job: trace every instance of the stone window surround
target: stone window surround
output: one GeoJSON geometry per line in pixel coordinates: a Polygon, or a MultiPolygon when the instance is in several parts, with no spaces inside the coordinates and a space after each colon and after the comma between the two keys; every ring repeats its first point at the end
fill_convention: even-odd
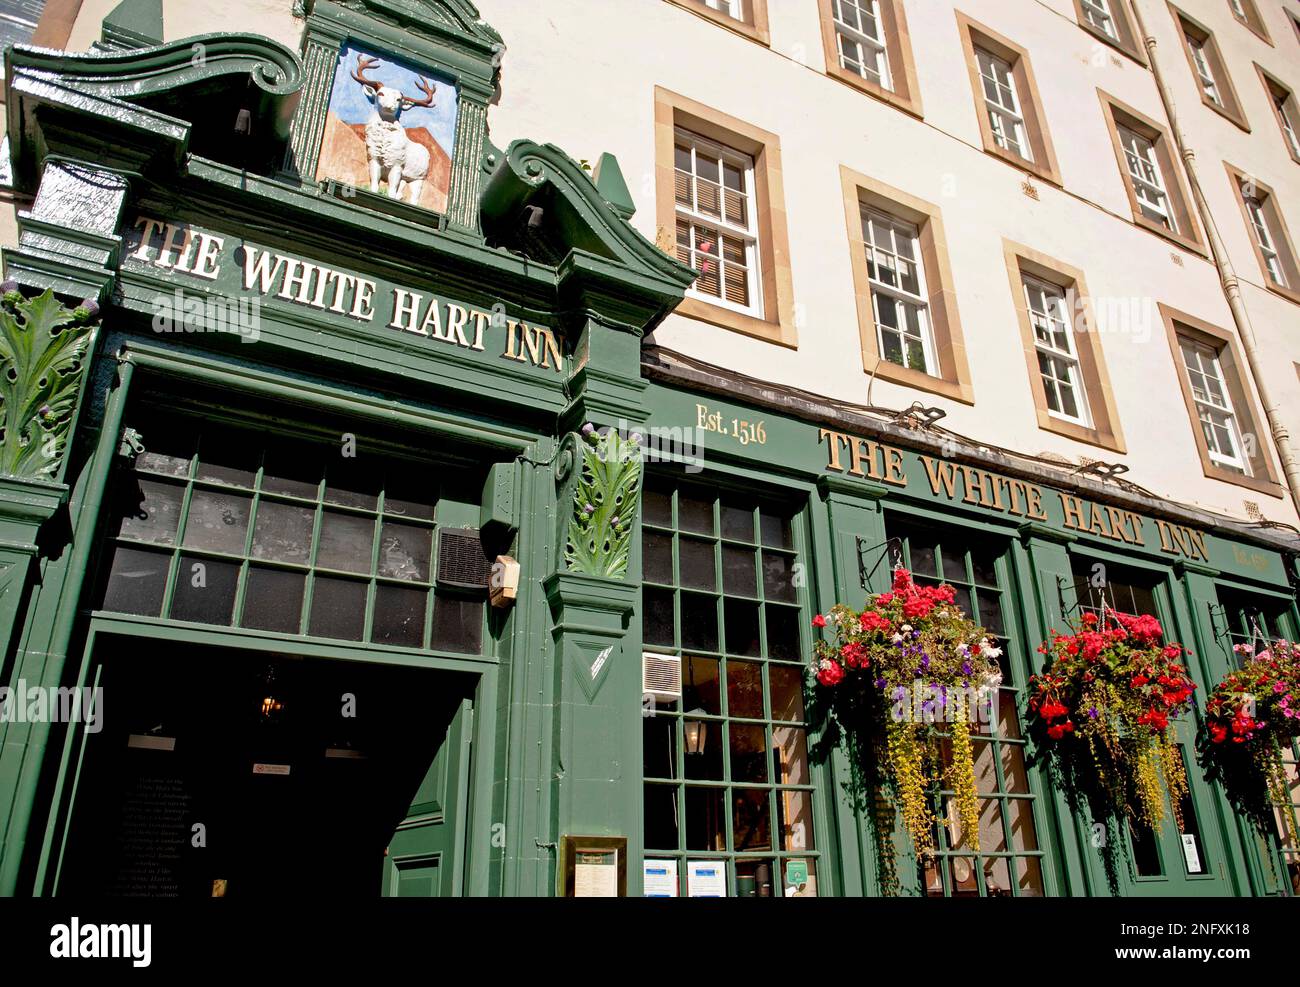
{"type": "Polygon", "coordinates": [[[1230,13],[1235,21],[1254,33],[1260,40],[1273,47],[1272,41],[1255,0],[1239,0],[1245,12],[1245,19],[1238,17],[1230,0],[1225,0],[1228,4],[1230,13]]]}
{"type": "Polygon", "coordinates": [[[1268,450],[1272,436],[1263,425],[1266,421],[1248,385],[1243,371],[1246,366],[1237,341],[1231,333],[1203,320],[1159,302],[1158,307],[1166,333],[1197,450],[1205,476],[1280,498],[1284,493],[1268,450]],[[1178,342],[1180,335],[1209,346],[1217,351],[1240,434],[1256,436],[1256,453],[1250,462],[1257,475],[1246,476],[1211,461],[1200,423],[1178,342]]]}
{"type": "Polygon", "coordinates": [[[899,385],[938,394],[966,404],[975,403],[940,209],[936,206],[843,166],[840,167],[864,372],[899,385]],[[938,377],[886,361],[880,356],[861,223],[861,204],[866,203],[917,225],[925,271],[932,335],[941,373],[938,377]]]}
{"type": "Polygon", "coordinates": [[[666,0],[670,3],[739,35],[764,46],[770,46],[770,35],[767,6],[768,0],[744,0],[746,16],[744,20],[736,19],[710,7],[701,0],[666,0]]]}
{"type": "Polygon", "coordinates": [[[1003,249],[1039,427],[1065,437],[1123,454],[1126,448],[1091,304],[1091,297],[1081,270],[1023,245],[1004,238],[1003,249]],[[1092,421],[1091,427],[1058,418],[1049,411],[1039,371],[1035,338],[1022,286],[1022,275],[1034,277],[1057,286],[1081,302],[1073,313],[1072,331],[1081,379],[1092,421]]]}
{"type": "Polygon", "coordinates": [[[675,313],[788,347],[797,348],[792,279],[779,137],[724,113],[656,85],[655,110],[656,240],[668,253],[674,253],[676,220],[674,166],[675,133],[680,127],[750,156],[754,162],[755,207],[757,211],[763,318],[747,315],[688,295],[675,309],[675,313]]]}
{"type": "Polygon", "coordinates": [[[1300,267],[1292,240],[1272,188],[1225,161],[1224,164],[1262,277],[1265,288],[1300,305],[1300,267]],[[1252,183],[1269,224],[1269,232],[1275,240],[1274,247],[1290,286],[1277,285],[1270,277],[1242,196],[1241,187],[1243,183],[1252,183]]]}
{"type": "Polygon", "coordinates": [[[1129,7],[1130,0],[1108,0],[1108,6],[1119,35],[1118,39],[1112,38],[1091,24],[1086,17],[1081,0],[1073,0],[1079,26],[1102,42],[1126,55],[1144,67],[1148,65],[1141,38],[1138,37],[1134,26],[1135,22],[1129,7]]]}
{"type": "Polygon", "coordinates": [[[1102,106],[1103,115],[1113,146],[1120,175],[1130,205],[1133,223],[1202,256],[1206,255],[1197,220],[1191,207],[1192,199],[1183,175],[1171,135],[1165,127],[1102,90],[1098,88],[1097,93],[1102,106]],[[1142,214],[1132,184],[1116,124],[1121,124],[1153,141],[1159,161],[1161,175],[1178,230],[1172,231],[1142,214]]]}
{"type": "Polygon", "coordinates": [[[1062,182],[1044,111],[1027,50],[957,10],[955,14],[968,70],[984,151],[1059,188],[1062,182]],[[1027,138],[1034,160],[1028,161],[1011,151],[998,146],[994,138],[985,103],[976,53],[977,46],[1010,63],[1027,138]]]}
{"type": "Polygon", "coordinates": [[[1275,98],[1275,92],[1285,93],[1285,100],[1290,103],[1294,120],[1300,125],[1300,104],[1294,91],[1274,75],[1255,62],[1254,66],[1264,88],[1279,128],[1282,132],[1281,136],[1288,152],[1293,160],[1300,164],[1300,155],[1287,138],[1283,119],[1275,98]]]}
{"type": "Polygon", "coordinates": [[[820,26],[826,63],[826,74],[918,118],[923,116],[922,104],[909,31],[902,0],[877,0],[894,90],[887,89],[840,65],[833,11],[833,0],[818,0],[820,26]]]}
{"type": "Polygon", "coordinates": [[[1168,7],[1178,32],[1181,46],[1199,96],[1203,104],[1246,132],[1250,132],[1250,127],[1213,32],[1208,28],[1170,3],[1168,7]],[[1203,39],[1203,49],[1212,75],[1224,105],[1220,106],[1206,95],[1189,46],[1189,38],[1203,39]]]}

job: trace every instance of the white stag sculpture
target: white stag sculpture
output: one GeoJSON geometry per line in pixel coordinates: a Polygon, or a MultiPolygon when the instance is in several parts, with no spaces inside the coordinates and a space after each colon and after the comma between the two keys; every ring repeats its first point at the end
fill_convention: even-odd
{"type": "Polygon", "coordinates": [[[418,203],[429,171],[430,161],[428,148],[410,138],[400,120],[403,111],[416,107],[432,107],[435,100],[435,87],[421,76],[416,84],[424,94],[423,98],[416,99],[365,75],[367,70],[380,64],[377,59],[359,54],[356,69],[351,72],[352,78],[363,87],[366,96],[374,105],[374,110],[365,128],[365,139],[369,164],[371,191],[379,194],[381,180],[386,181],[388,197],[398,201],[409,188],[409,202],[418,203]]]}

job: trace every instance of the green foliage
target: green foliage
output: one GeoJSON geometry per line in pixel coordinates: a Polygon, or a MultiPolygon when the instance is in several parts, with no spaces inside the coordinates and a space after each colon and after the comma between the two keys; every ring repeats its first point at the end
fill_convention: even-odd
{"type": "Polygon", "coordinates": [[[640,495],[641,463],[637,436],[623,439],[614,428],[602,433],[588,427],[584,431],[581,471],[574,495],[573,513],[569,523],[566,553],[566,562],[571,571],[617,579],[626,578],[632,532],[640,495]]]}
{"type": "Polygon", "coordinates": [[[81,378],[84,358],[90,337],[87,324],[93,313],[89,309],[73,311],[56,299],[49,289],[30,300],[8,291],[0,307],[0,431],[0,476],[48,477],[55,473],[63,456],[81,378]]]}

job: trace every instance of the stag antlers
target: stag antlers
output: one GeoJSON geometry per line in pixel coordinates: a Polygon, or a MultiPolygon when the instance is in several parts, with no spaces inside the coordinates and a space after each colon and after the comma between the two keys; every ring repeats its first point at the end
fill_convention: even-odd
{"type": "Polygon", "coordinates": [[[416,85],[424,94],[424,98],[419,100],[403,95],[403,105],[406,109],[417,107],[433,107],[435,100],[436,87],[423,77],[418,77],[416,85]]]}
{"type": "MultiPolygon", "coordinates": [[[[383,83],[375,79],[369,78],[365,74],[368,69],[379,68],[381,64],[377,58],[358,53],[357,66],[350,74],[353,79],[361,85],[377,92],[384,87],[383,83]]],[[[425,95],[419,99],[402,94],[401,100],[403,109],[419,107],[431,107],[435,104],[436,87],[425,78],[418,77],[416,86],[425,95]]]]}
{"type": "Polygon", "coordinates": [[[372,66],[378,68],[379,64],[378,58],[358,54],[357,67],[350,73],[353,79],[364,87],[368,87],[376,91],[383,86],[381,82],[366,77],[364,72],[372,66]]]}

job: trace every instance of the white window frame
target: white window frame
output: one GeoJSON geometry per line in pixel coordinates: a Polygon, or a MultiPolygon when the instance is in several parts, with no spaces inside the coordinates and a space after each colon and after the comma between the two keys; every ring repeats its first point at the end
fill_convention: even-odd
{"type": "Polygon", "coordinates": [[[676,222],[686,221],[690,227],[689,255],[683,261],[696,268],[694,258],[702,252],[697,249],[697,233],[701,228],[715,234],[716,247],[707,256],[718,266],[719,295],[697,290],[694,284],[687,290],[687,294],[702,301],[760,319],[764,317],[761,269],[760,233],[755,178],[755,163],[751,156],[679,127],[674,131],[674,152],[675,190],[678,176],[684,172],[675,164],[678,145],[688,145],[691,155],[690,176],[691,202],[688,206],[674,197],[676,222]],[[725,163],[739,169],[742,177],[745,226],[699,209],[699,187],[702,180],[698,173],[698,160],[701,152],[719,165],[718,198],[724,214],[726,190],[723,169],[725,163]],[[726,265],[731,263],[723,259],[721,240],[723,235],[742,241],[745,255],[746,283],[749,305],[743,305],[726,298],[726,265]]]}
{"type": "Polygon", "coordinates": [[[1296,123],[1292,118],[1290,107],[1294,104],[1294,97],[1292,93],[1286,92],[1277,93],[1270,88],[1270,94],[1273,98],[1284,137],[1292,154],[1300,158],[1300,133],[1298,133],[1296,123]]]}
{"type": "Polygon", "coordinates": [[[1245,186],[1239,186],[1242,198],[1250,223],[1255,241],[1263,259],[1266,272],[1272,281],[1280,287],[1289,287],[1281,261],[1262,201],[1256,196],[1247,194],[1245,186]]]}
{"type": "Polygon", "coordinates": [[[1203,94],[1211,100],[1216,106],[1226,109],[1218,82],[1214,76],[1205,47],[1208,41],[1195,39],[1189,34],[1185,34],[1186,42],[1199,79],[1203,94]]]}
{"type": "Polygon", "coordinates": [[[700,0],[705,6],[734,20],[745,23],[745,0],[700,0]]]}
{"type": "Polygon", "coordinates": [[[1112,40],[1119,41],[1118,27],[1109,5],[1109,0],[1080,0],[1081,7],[1087,20],[1092,26],[1101,31],[1112,40]]]}
{"type": "Polygon", "coordinates": [[[997,146],[1014,154],[1028,162],[1033,163],[1033,153],[1028,140],[1028,130],[1023,116],[1021,96],[1017,93],[1012,63],[979,46],[974,46],[983,97],[993,139],[997,146]],[[990,84],[998,95],[997,99],[991,98],[989,94],[990,84]]]}
{"type": "Polygon", "coordinates": [[[1229,4],[1234,15],[1241,23],[1249,24],[1249,17],[1241,0],[1229,0],[1229,4]]]}
{"type": "Polygon", "coordinates": [[[880,86],[887,91],[894,92],[894,85],[879,0],[832,0],[833,23],[840,67],[880,86]],[[874,21],[879,36],[873,36],[864,29],[866,17],[874,21]],[[868,58],[873,63],[878,80],[868,73],[868,58]],[[853,11],[853,23],[843,18],[845,10],[853,11]],[[851,59],[845,48],[851,45],[857,54],[851,59]]]}
{"type": "Polygon", "coordinates": [[[1186,375],[1192,394],[1210,460],[1216,464],[1251,476],[1249,462],[1243,454],[1242,437],[1222,370],[1219,351],[1200,341],[1179,334],[1178,341],[1186,375]],[[1221,428],[1227,435],[1231,448],[1224,451],[1214,428],[1221,428]],[[1218,395],[1207,385],[1212,382],[1218,390],[1218,395]],[[1197,378],[1202,380],[1198,387],[1197,378]]]}
{"type": "Polygon", "coordinates": [[[1093,426],[1067,294],[1061,287],[1043,279],[1022,273],[1021,280],[1035,345],[1048,413],[1053,417],[1088,428],[1093,426]],[[1073,416],[1065,411],[1061,395],[1062,385],[1072,390],[1077,412],[1073,416]],[[1053,372],[1049,374],[1043,368],[1043,360],[1049,361],[1053,372]],[[1053,408],[1053,399],[1059,407],[1053,408]]]}
{"type": "Polygon", "coordinates": [[[1141,213],[1154,221],[1159,222],[1172,232],[1178,232],[1170,201],[1169,193],[1164,181],[1156,151],[1156,141],[1117,121],[1116,128],[1126,162],[1127,172],[1141,213]],[[1155,215],[1147,215],[1147,209],[1155,215]]]}
{"type": "Polygon", "coordinates": [[[865,203],[859,203],[863,242],[865,247],[878,355],[882,360],[935,377],[942,376],[936,350],[919,226],[865,203]],[[903,358],[902,364],[886,359],[885,333],[897,335],[903,358]],[[916,294],[902,287],[899,271],[906,263],[914,268],[917,285],[916,294]],[[909,361],[908,340],[919,342],[925,363],[924,367],[913,366],[909,361]],[[880,312],[887,305],[893,307],[897,328],[882,323],[880,312]],[[872,231],[878,226],[888,230],[888,243],[876,243],[872,231]],[[909,310],[915,313],[918,332],[909,332],[907,316],[909,310]],[[880,278],[881,271],[894,271],[894,285],[880,278]],[[900,252],[900,239],[907,242],[911,258],[900,252]]]}

